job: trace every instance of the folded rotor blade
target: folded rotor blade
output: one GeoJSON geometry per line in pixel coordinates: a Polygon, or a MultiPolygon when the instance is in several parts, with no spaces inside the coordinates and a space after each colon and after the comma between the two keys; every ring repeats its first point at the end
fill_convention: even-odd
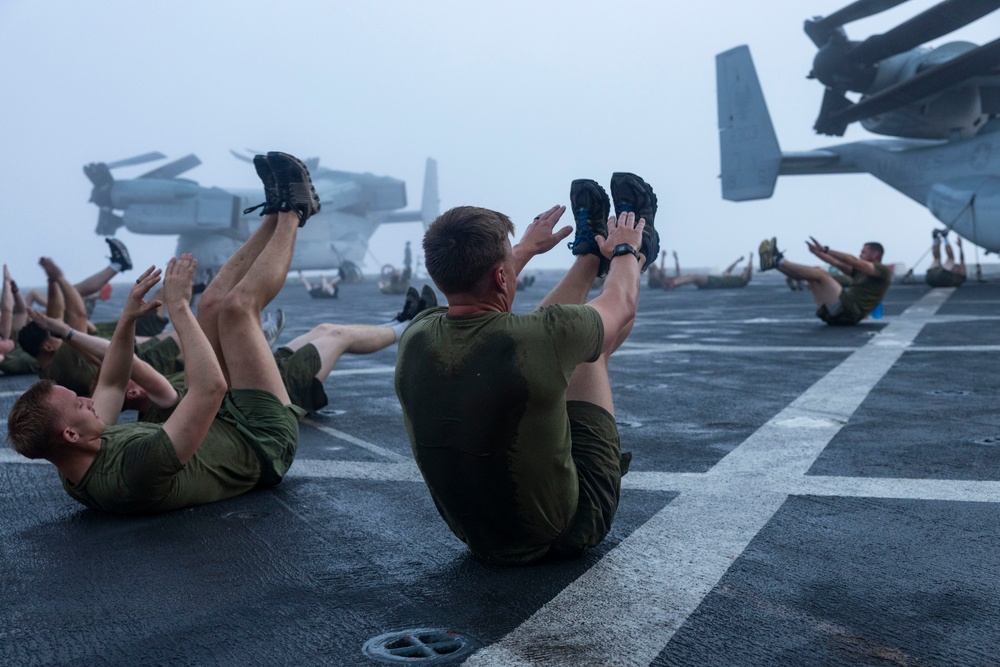
{"type": "Polygon", "coordinates": [[[105,164],[109,169],[140,164],[165,158],[166,156],[158,152],[151,152],[117,161],[105,164]]]}
{"type": "Polygon", "coordinates": [[[827,41],[830,33],[846,24],[880,13],[908,0],[857,0],[857,1],[825,17],[805,21],[804,30],[817,47],[822,47],[827,41]]]}
{"type": "Polygon", "coordinates": [[[253,158],[248,156],[231,149],[230,148],[230,153],[236,158],[244,162],[253,163],[253,158]]]}
{"type": "Polygon", "coordinates": [[[201,160],[193,154],[191,154],[169,163],[142,175],[138,178],[155,179],[171,179],[201,164],[201,160]]]}
{"type": "Polygon", "coordinates": [[[947,62],[928,69],[911,78],[868,97],[846,109],[830,114],[828,121],[833,125],[844,125],[909,105],[941,91],[967,81],[975,77],[990,73],[1000,62],[1000,38],[992,42],[969,51],[947,62]]]}
{"type": "Polygon", "coordinates": [[[899,54],[954,31],[1000,8],[1000,0],[946,0],[938,4],[883,34],[871,36],[850,51],[847,56],[850,61],[857,63],[873,64],[893,55],[899,54]]]}

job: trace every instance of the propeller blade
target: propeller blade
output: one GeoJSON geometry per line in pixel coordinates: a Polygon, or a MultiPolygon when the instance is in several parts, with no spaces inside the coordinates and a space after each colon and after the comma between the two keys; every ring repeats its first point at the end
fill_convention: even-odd
{"type": "Polygon", "coordinates": [[[843,136],[848,124],[841,122],[837,123],[831,122],[831,117],[835,114],[853,106],[852,102],[841,92],[828,87],[825,90],[820,112],[814,125],[814,130],[818,133],[830,136],[843,136]]]}
{"type": "Polygon", "coordinates": [[[946,62],[928,69],[907,80],[887,88],[878,93],[866,98],[846,109],[830,114],[828,121],[835,125],[844,125],[909,105],[922,99],[975,77],[990,73],[1000,62],[1000,38],[946,62]]]}
{"type": "Polygon", "coordinates": [[[96,189],[110,184],[114,181],[113,177],[107,164],[103,163],[91,163],[84,166],[83,170],[88,179],[96,189]]]}
{"type": "Polygon", "coordinates": [[[158,152],[151,152],[148,153],[121,160],[115,162],[107,163],[107,167],[110,169],[133,165],[140,164],[165,158],[166,156],[158,152]]]}
{"type": "Polygon", "coordinates": [[[859,0],[825,17],[812,19],[805,22],[804,30],[817,47],[822,47],[828,40],[830,34],[844,25],[882,12],[903,3],[908,0],[859,0]]]}
{"type": "Polygon", "coordinates": [[[140,178],[157,179],[171,179],[201,164],[200,160],[193,153],[184,157],[157,168],[138,177],[140,178]]]}
{"type": "Polygon", "coordinates": [[[230,148],[230,153],[236,158],[242,161],[249,163],[253,162],[252,158],[236,151],[230,148]]]}
{"type": "Polygon", "coordinates": [[[891,56],[907,51],[920,45],[954,31],[1000,8],[1000,0],[945,0],[885,33],[871,36],[852,49],[847,56],[850,61],[857,63],[873,64],[891,56]]]}

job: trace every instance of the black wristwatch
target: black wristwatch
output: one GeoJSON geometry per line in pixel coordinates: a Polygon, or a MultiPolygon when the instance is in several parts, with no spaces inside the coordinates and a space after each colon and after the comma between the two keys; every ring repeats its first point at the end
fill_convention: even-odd
{"type": "Polygon", "coordinates": [[[613,250],[612,255],[612,259],[619,256],[630,254],[634,256],[638,262],[640,258],[636,248],[631,245],[626,243],[623,243],[616,246],[613,250]]]}

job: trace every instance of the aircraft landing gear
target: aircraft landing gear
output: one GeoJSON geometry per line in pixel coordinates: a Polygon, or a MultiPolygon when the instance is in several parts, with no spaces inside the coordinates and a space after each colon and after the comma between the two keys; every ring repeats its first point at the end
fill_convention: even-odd
{"type": "Polygon", "coordinates": [[[363,282],[363,275],[361,269],[355,263],[348,261],[344,261],[339,268],[339,276],[342,283],[349,284],[357,284],[363,282]]]}

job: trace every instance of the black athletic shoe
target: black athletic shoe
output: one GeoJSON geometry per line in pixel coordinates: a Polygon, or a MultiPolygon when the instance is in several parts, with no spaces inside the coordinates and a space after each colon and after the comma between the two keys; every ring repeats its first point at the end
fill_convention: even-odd
{"type": "Polygon", "coordinates": [[[122,272],[131,270],[133,267],[129,252],[123,242],[115,238],[105,238],[110,248],[111,256],[111,262],[119,265],[122,272]]]}
{"type": "Polygon", "coordinates": [[[293,156],[279,152],[269,152],[266,157],[275,178],[278,194],[278,210],[283,212],[294,211],[298,214],[300,220],[299,227],[303,226],[307,219],[319,211],[321,207],[320,201],[312,184],[308,169],[304,163],[293,156]]]}
{"type": "Polygon", "coordinates": [[[259,208],[261,209],[260,216],[271,213],[277,213],[279,210],[279,193],[276,179],[266,156],[262,155],[255,155],[253,161],[256,171],[262,182],[264,187],[265,201],[255,206],[244,209],[243,214],[248,214],[259,208]]]}
{"type": "Polygon", "coordinates": [[[759,247],[759,251],[760,271],[765,271],[776,268],[779,260],[783,258],[783,254],[777,249],[776,238],[772,237],[771,239],[766,239],[762,241],[759,247]]]}
{"type": "Polygon", "coordinates": [[[610,210],[610,202],[604,189],[595,181],[588,179],[577,179],[572,182],[570,195],[572,212],[576,223],[576,233],[573,241],[567,243],[573,255],[593,254],[600,258],[598,277],[606,275],[610,265],[610,260],[601,254],[596,236],[608,237],[607,222],[610,210]]]}
{"type": "Polygon", "coordinates": [[[657,198],[651,187],[641,178],[634,174],[623,172],[617,172],[612,175],[611,187],[612,198],[614,202],[616,217],[624,212],[634,212],[637,219],[641,218],[645,220],[645,225],[639,250],[646,258],[640,271],[645,272],[649,265],[656,261],[660,251],[659,235],[654,225],[654,220],[657,209],[657,198]]]}
{"type": "Polygon", "coordinates": [[[430,286],[425,284],[422,288],[420,293],[420,297],[418,302],[417,313],[421,312],[426,309],[435,307],[438,305],[437,296],[434,290],[430,286]]]}
{"type": "Polygon", "coordinates": [[[396,321],[403,322],[410,320],[419,312],[420,308],[419,304],[421,299],[420,295],[415,288],[411,286],[407,290],[404,303],[403,310],[399,312],[395,318],[396,321]]]}

